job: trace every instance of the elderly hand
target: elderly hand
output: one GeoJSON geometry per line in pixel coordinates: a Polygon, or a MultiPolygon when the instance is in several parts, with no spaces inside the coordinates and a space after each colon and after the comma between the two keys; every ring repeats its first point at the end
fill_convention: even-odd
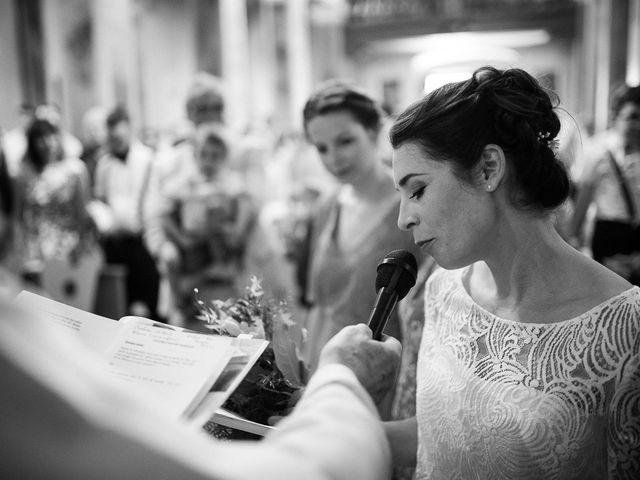
{"type": "Polygon", "coordinates": [[[402,348],[399,341],[392,337],[384,336],[381,341],[372,340],[372,332],[369,327],[364,324],[359,324],[345,327],[328,342],[322,350],[319,360],[319,368],[325,365],[335,363],[342,364],[351,369],[371,396],[375,403],[379,404],[394,385],[402,348]]]}

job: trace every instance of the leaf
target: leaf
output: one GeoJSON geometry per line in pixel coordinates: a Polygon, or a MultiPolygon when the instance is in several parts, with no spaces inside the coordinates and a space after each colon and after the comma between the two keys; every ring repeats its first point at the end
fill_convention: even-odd
{"type": "Polygon", "coordinates": [[[296,322],[292,320],[289,314],[280,312],[274,319],[272,345],[277,366],[284,376],[293,386],[298,387],[304,386],[306,378],[306,367],[301,357],[300,353],[302,349],[303,335],[302,329],[296,322]]]}

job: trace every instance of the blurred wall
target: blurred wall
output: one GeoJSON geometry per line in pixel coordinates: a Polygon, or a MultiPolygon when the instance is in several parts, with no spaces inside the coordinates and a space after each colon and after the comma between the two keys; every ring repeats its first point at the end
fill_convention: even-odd
{"type": "MultiPolygon", "coordinates": [[[[420,95],[427,70],[415,65],[411,53],[392,52],[366,42],[360,50],[350,51],[345,47],[345,29],[349,21],[348,3],[336,1],[286,0],[16,0],[0,2],[0,100],[5,108],[0,111],[0,126],[7,128],[18,123],[18,104],[34,96],[21,68],[19,43],[33,26],[15,26],[16,8],[28,4],[31,12],[40,13],[42,42],[27,47],[38,67],[43,62],[44,85],[35,92],[61,105],[66,126],[79,135],[83,112],[96,105],[110,107],[121,102],[130,109],[134,126],[167,131],[183,122],[185,95],[193,74],[202,69],[223,77],[228,87],[228,119],[238,128],[275,125],[278,130],[300,129],[300,108],[313,86],[330,77],[348,77],[363,85],[369,92],[400,110],[420,95]]],[[[596,130],[606,127],[608,98],[612,84],[622,80],[639,49],[625,46],[639,35],[639,0],[579,0],[580,12],[571,39],[554,37],[547,45],[517,49],[512,63],[552,79],[565,105],[596,130]]],[[[400,25],[398,35],[408,35],[400,25]]]]}
{"type": "Polygon", "coordinates": [[[48,0],[41,3],[42,13],[43,39],[46,79],[46,94],[48,102],[54,102],[61,108],[63,126],[75,132],[79,132],[81,127],[81,117],[94,100],[94,82],[92,68],[92,47],[93,29],[90,4],[82,0],[48,0]]]}
{"type": "Polygon", "coordinates": [[[23,100],[20,82],[20,77],[18,59],[18,49],[16,32],[14,27],[15,19],[15,11],[13,2],[1,1],[0,6],[0,104],[0,129],[10,129],[17,125],[19,118],[19,107],[23,100]]]}
{"type": "Polygon", "coordinates": [[[144,126],[162,130],[170,128],[185,117],[185,94],[197,69],[195,24],[196,18],[196,2],[192,0],[154,0],[139,3],[134,15],[134,37],[133,42],[136,49],[136,61],[139,71],[139,89],[137,93],[142,109],[142,122],[144,126]]]}

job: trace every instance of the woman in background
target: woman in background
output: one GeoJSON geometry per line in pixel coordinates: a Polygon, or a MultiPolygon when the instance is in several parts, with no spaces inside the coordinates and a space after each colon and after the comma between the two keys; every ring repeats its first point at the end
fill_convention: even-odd
{"type": "Polygon", "coordinates": [[[23,275],[36,281],[43,266],[43,261],[50,259],[63,259],[76,260],[85,253],[97,249],[97,244],[94,225],[87,212],[89,179],[87,169],[78,158],[64,158],[58,126],[46,119],[36,118],[27,129],[27,150],[19,168],[16,184],[17,190],[17,209],[18,221],[23,237],[23,275]]]}
{"type": "MultiPolygon", "coordinates": [[[[307,346],[306,359],[311,369],[315,370],[319,352],[328,340],[344,326],[364,322],[369,317],[376,298],[375,282],[377,265],[389,251],[400,249],[417,250],[410,237],[396,228],[395,221],[398,209],[398,201],[389,169],[382,160],[378,145],[382,117],[380,107],[368,96],[346,83],[332,82],[319,88],[308,100],[303,111],[304,128],[308,141],[316,148],[325,167],[341,184],[323,200],[312,218],[308,266],[307,301],[311,305],[307,321],[307,346]]],[[[394,312],[387,325],[386,333],[401,339],[397,313],[394,312]]]]}
{"type": "Polygon", "coordinates": [[[519,69],[499,70],[487,66],[476,71],[469,80],[440,87],[402,113],[391,130],[394,178],[402,197],[398,225],[412,232],[415,242],[444,269],[433,273],[425,285],[425,321],[417,369],[417,418],[386,424],[396,464],[417,465],[417,479],[454,478],[498,479],[639,478],[640,464],[640,289],[568,245],[555,230],[553,213],[569,195],[569,178],[554,150],[560,124],[549,95],[532,76],[519,69]]]}

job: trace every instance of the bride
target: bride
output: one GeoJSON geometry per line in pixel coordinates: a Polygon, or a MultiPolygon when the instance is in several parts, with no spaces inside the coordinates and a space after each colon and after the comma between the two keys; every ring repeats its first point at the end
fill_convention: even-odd
{"type": "Polygon", "coordinates": [[[567,199],[569,184],[566,172],[554,152],[560,124],[549,95],[530,75],[520,69],[499,70],[487,66],[476,71],[470,80],[443,86],[403,112],[391,128],[394,180],[401,196],[398,226],[413,233],[414,241],[443,268],[430,276],[425,289],[425,322],[418,361],[416,418],[385,424],[396,464],[416,464],[418,479],[470,478],[491,479],[640,478],[640,289],[566,244],[553,227],[553,211],[567,199]]]}

